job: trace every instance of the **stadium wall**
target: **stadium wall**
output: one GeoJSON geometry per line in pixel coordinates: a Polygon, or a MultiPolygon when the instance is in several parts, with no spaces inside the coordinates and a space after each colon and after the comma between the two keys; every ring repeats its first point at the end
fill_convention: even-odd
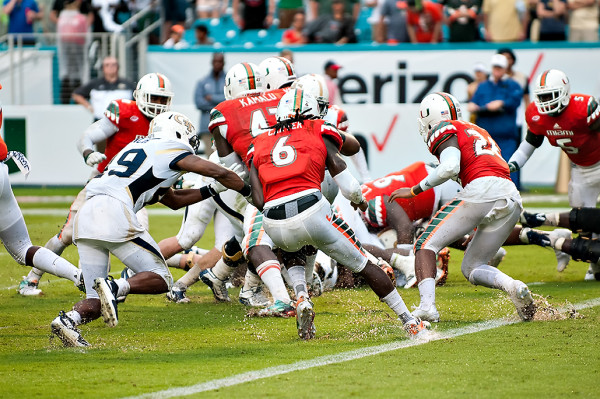
{"type": "MultiPolygon", "coordinates": [[[[436,46],[420,45],[383,46],[357,45],[351,47],[356,51],[346,51],[344,46],[313,45],[294,49],[297,74],[320,73],[325,62],[331,59],[343,66],[339,73],[341,91],[350,122],[350,130],[365,139],[372,175],[377,177],[399,169],[416,160],[433,160],[417,132],[416,117],[419,101],[430,91],[448,90],[464,103],[467,84],[471,78],[473,65],[478,61],[486,64],[499,46],[485,43],[473,43],[467,48],[445,43],[436,46]]],[[[33,167],[28,180],[17,174],[10,175],[15,184],[73,185],[85,182],[90,172],[75,148],[76,139],[91,122],[90,114],[78,106],[10,105],[1,92],[5,118],[21,118],[25,119],[26,150],[33,167]]],[[[517,56],[516,69],[528,75],[533,75],[552,67],[564,70],[571,78],[572,92],[600,95],[600,75],[593,66],[600,62],[600,46],[587,44],[563,44],[542,48],[532,43],[515,43],[511,45],[517,56]]],[[[209,72],[212,49],[166,50],[161,47],[150,47],[146,59],[147,70],[165,73],[172,81],[175,93],[174,110],[188,114],[193,121],[198,121],[199,115],[193,103],[193,94],[196,82],[209,72]]],[[[537,150],[523,170],[522,180],[526,184],[553,185],[555,181],[560,151],[544,143],[543,147],[537,150]]],[[[276,47],[239,48],[227,49],[226,69],[238,62],[247,61],[258,63],[263,59],[281,51],[276,47]]]]}

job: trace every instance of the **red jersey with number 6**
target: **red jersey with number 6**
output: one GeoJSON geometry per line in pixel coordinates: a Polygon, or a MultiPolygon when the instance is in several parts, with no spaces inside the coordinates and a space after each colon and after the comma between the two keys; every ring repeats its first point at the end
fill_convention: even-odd
{"type": "Polygon", "coordinates": [[[592,130],[590,126],[597,121],[600,116],[600,107],[598,101],[592,96],[580,94],[571,94],[568,106],[559,114],[555,116],[539,113],[534,103],[530,103],[526,111],[526,119],[529,129],[533,134],[545,136],[551,145],[562,149],[573,163],[582,166],[590,166],[600,161],[600,133],[592,130]]]}
{"type": "MultiPolygon", "coordinates": [[[[368,209],[363,213],[363,217],[372,227],[379,228],[387,227],[386,219],[387,215],[387,199],[383,196],[389,196],[394,191],[400,188],[407,187],[413,187],[428,175],[428,172],[424,162],[416,162],[399,171],[391,173],[381,178],[366,183],[361,186],[363,194],[368,203],[368,209]]],[[[428,218],[432,215],[435,202],[435,194],[434,190],[427,190],[412,198],[404,199],[397,199],[396,201],[404,210],[409,218],[414,221],[424,218],[428,218]]]]}
{"type": "Polygon", "coordinates": [[[107,139],[106,147],[105,151],[106,159],[97,166],[97,170],[102,173],[112,158],[122,150],[127,145],[137,138],[147,136],[149,127],[150,121],[139,109],[135,101],[120,99],[111,102],[103,114],[118,128],[118,131],[107,139]]]}
{"type": "Polygon", "coordinates": [[[504,178],[510,180],[509,169],[507,164],[502,157],[498,146],[486,130],[476,125],[469,122],[457,120],[443,121],[437,124],[430,132],[427,139],[427,144],[431,153],[435,156],[439,146],[452,137],[457,138],[461,156],[459,177],[462,186],[464,187],[472,181],[478,178],[488,176],[494,176],[504,178]]]}
{"type": "Polygon", "coordinates": [[[263,194],[265,203],[273,200],[306,190],[313,189],[320,190],[324,175],[327,152],[323,136],[329,136],[340,149],[343,143],[342,138],[336,128],[323,120],[306,120],[302,123],[298,122],[292,123],[292,129],[280,131],[276,134],[274,129],[266,130],[253,140],[253,146],[247,154],[258,171],[260,180],[263,186],[263,194]]]}
{"type": "Polygon", "coordinates": [[[247,156],[250,145],[255,135],[263,132],[263,130],[276,123],[275,113],[280,99],[287,91],[287,89],[276,89],[263,93],[250,95],[222,102],[212,109],[210,114],[209,131],[221,126],[226,126],[226,129],[220,129],[227,142],[231,145],[233,149],[248,166],[247,156]]]}

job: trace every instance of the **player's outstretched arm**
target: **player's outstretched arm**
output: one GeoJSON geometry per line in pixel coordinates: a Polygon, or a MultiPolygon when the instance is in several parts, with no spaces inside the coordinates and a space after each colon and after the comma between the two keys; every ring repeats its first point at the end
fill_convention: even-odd
{"type": "Polygon", "coordinates": [[[532,155],[536,148],[540,147],[543,142],[544,136],[536,135],[528,130],[525,140],[521,142],[518,148],[508,161],[509,168],[511,173],[520,170],[532,155]]]}
{"type": "Polygon", "coordinates": [[[190,155],[176,162],[177,167],[181,170],[192,172],[205,176],[212,177],[225,187],[239,192],[245,195],[250,195],[250,189],[238,175],[233,171],[224,167],[194,155],[190,155]]]}

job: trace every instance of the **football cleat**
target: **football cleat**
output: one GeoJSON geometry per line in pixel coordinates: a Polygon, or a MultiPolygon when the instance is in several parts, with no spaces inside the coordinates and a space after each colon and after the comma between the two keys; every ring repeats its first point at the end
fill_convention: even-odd
{"type": "Polygon", "coordinates": [[[520,217],[520,222],[523,227],[528,227],[533,228],[538,227],[543,225],[546,220],[545,214],[541,213],[531,213],[523,211],[520,217]]]}
{"type": "Polygon", "coordinates": [[[421,320],[418,318],[414,318],[407,322],[403,326],[404,330],[406,331],[411,339],[424,339],[428,338],[430,334],[428,330],[429,330],[431,326],[429,322],[421,320]]]}
{"type": "Polygon", "coordinates": [[[591,263],[586,274],[584,278],[584,281],[600,281],[600,264],[597,263],[593,264],[591,263]]]}
{"type": "Polygon", "coordinates": [[[438,252],[437,257],[437,271],[435,281],[437,286],[442,286],[445,284],[448,277],[448,268],[450,257],[450,249],[446,247],[438,252]]]}
{"type": "Polygon", "coordinates": [[[83,273],[81,270],[80,273],[79,278],[77,283],[74,283],[74,284],[81,292],[86,293],[86,289],[84,280],[83,273]]]}
{"type": "Polygon", "coordinates": [[[19,284],[17,292],[21,295],[26,296],[36,296],[41,294],[43,292],[38,287],[39,281],[35,280],[28,280],[27,277],[23,276],[23,280],[19,284]]]}
{"type": "Polygon", "coordinates": [[[315,337],[316,329],[314,324],[314,320],[315,314],[313,307],[313,303],[309,299],[304,297],[300,297],[297,302],[296,309],[296,317],[298,334],[301,339],[306,340],[311,339],[315,337]]]}
{"type": "Polygon", "coordinates": [[[51,330],[53,334],[60,338],[65,347],[89,347],[90,345],[81,335],[80,330],[77,329],[72,319],[68,317],[64,311],[60,311],[59,316],[54,319],[51,324],[51,330]]]}
{"type": "Polygon", "coordinates": [[[117,297],[118,291],[118,287],[112,276],[108,276],[107,278],[103,278],[99,277],[94,280],[94,288],[98,294],[101,304],[101,312],[105,323],[110,327],[115,327],[118,323],[117,297]]]}
{"type": "Polygon", "coordinates": [[[202,281],[212,290],[214,297],[217,301],[224,302],[230,302],[231,300],[229,297],[225,281],[221,280],[215,276],[211,269],[206,269],[201,272],[199,276],[202,281]]]}
{"type": "Polygon", "coordinates": [[[519,280],[515,280],[513,289],[509,292],[510,298],[514,304],[518,313],[520,317],[523,321],[531,321],[535,314],[537,309],[530,291],[527,285],[519,280]]]}
{"type": "Polygon", "coordinates": [[[292,302],[287,303],[281,300],[276,300],[273,304],[265,308],[260,310],[256,315],[263,317],[278,317],[287,318],[292,317],[296,315],[296,310],[294,307],[292,302]]]}
{"type": "Polygon", "coordinates": [[[270,302],[269,298],[265,294],[262,285],[258,285],[247,289],[244,287],[240,290],[239,297],[238,296],[239,302],[245,306],[252,307],[260,307],[262,308],[268,306],[270,302]]]}
{"type": "MultiPolygon", "coordinates": [[[[560,272],[564,271],[571,259],[570,255],[564,252],[554,249],[555,254],[557,259],[557,271],[560,272]]],[[[553,241],[555,242],[560,239],[572,239],[572,232],[567,229],[556,229],[549,233],[557,238],[553,241]]]]}
{"type": "Polygon", "coordinates": [[[189,303],[190,299],[186,297],[186,289],[184,288],[177,287],[173,286],[166,295],[167,299],[172,302],[177,303],[189,303]]]}
{"type": "Polygon", "coordinates": [[[415,318],[429,322],[437,323],[440,319],[439,313],[434,303],[429,308],[425,309],[420,306],[413,310],[412,314],[415,318]]]}

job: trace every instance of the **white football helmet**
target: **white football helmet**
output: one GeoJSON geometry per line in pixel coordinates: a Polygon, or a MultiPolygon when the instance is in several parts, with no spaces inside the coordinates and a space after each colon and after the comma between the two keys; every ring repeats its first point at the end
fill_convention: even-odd
{"type": "Polygon", "coordinates": [[[226,74],[224,92],[226,100],[230,100],[250,94],[255,93],[259,93],[264,91],[264,77],[260,71],[259,67],[255,64],[251,63],[240,63],[233,66],[226,74]]]}
{"type": "Polygon", "coordinates": [[[150,124],[149,129],[148,136],[152,138],[158,138],[176,140],[191,146],[195,153],[198,149],[199,141],[195,127],[188,117],[178,112],[164,112],[153,119],[150,124]]]}
{"type": "Polygon", "coordinates": [[[570,98],[570,86],[568,78],[564,72],[555,69],[551,69],[545,71],[538,75],[535,81],[535,86],[533,92],[533,98],[539,113],[544,114],[560,113],[569,104],[570,98]]]}
{"type": "Polygon", "coordinates": [[[294,81],[291,87],[294,89],[301,89],[310,94],[316,99],[319,107],[319,114],[321,118],[326,116],[329,105],[329,95],[326,83],[323,77],[317,74],[307,74],[294,81]]]}
{"type": "Polygon", "coordinates": [[[298,114],[315,116],[319,116],[318,105],[316,99],[311,94],[300,89],[294,89],[287,92],[280,100],[277,107],[276,115],[277,121],[280,121],[294,118],[298,114]]]}
{"type": "Polygon", "coordinates": [[[133,96],[140,111],[149,118],[154,118],[159,114],[170,110],[173,97],[174,96],[170,80],[165,75],[158,73],[150,73],[143,76],[139,81],[133,94],[133,96]]]}
{"type": "Polygon", "coordinates": [[[418,121],[419,123],[419,132],[426,143],[430,130],[442,120],[460,120],[462,116],[460,104],[456,98],[449,93],[441,92],[437,92],[428,95],[423,99],[420,105],[418,121]]]}
{"type": "Polygon", "coordinates": [[[278,57],[276,56],[267,58],[260,63],[259,67],[265,79],[265,90],[272,90],[280,88],[290,84],[297,78],[293,64],[287,59],[283,57],[278,57]]]}

